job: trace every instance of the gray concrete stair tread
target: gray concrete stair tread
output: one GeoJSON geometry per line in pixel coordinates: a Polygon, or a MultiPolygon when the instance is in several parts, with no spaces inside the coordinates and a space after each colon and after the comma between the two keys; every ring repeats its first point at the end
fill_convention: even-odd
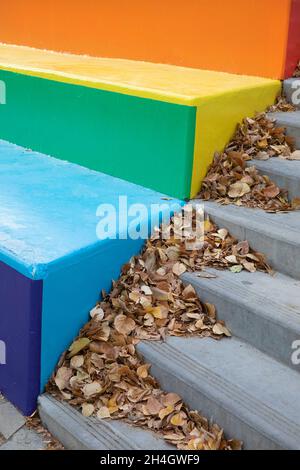
{"type": "Polygon", "coordinates": [[[44,394],[39,397],[39,411],[41,419],[45,427],[69,450],[162,450],[175,449],[161,438],[149,431],[134,427],[122,421],[104,420],[100,420],[97,418],[86,418],[76,409],[64,402],[59,401],[50,395],[44,394]]]}
{"type": "Polygon", "coordinates": [[[179,393],[190,407],[202,410],[207,417],[211,418],[224,428],[228,437],[237,437],[242,439],[247,449],[300,449],[300,406],[299,399],[300,375],[292,370],[247,344],[236,339],[227,339],[217,342],[209,338],[181,338],[169,337],[165,343],[143,342],[137,347],[148,362],[152,364],[151,373],[155,375],[165,389],[179,393]]]}
{"type": "Polygon", "coordinates": [[[260,209],[254,209],[242,206],[231,205],[222,205],[212,201],[203,201],[205,210],[210,213],[219,214],[223,216],[239,222],[242,221],[243,225],[258,229],[266,234],[270,234],[270,230],[273,235],[279,238],[296,244],[300,246],[300,239],[299,235],[300,227],[300,211],[294,211],[286,213],[269,213],[260,209]]]}
{"type": "Polygon", "coordinates": [[[254,159],[246,163],[251,166],[255,166],[261,171],[266,171],[271,172],[274,174],[282,175],[290,179],[294,179],[298,181],[299,187],[299,194],[300,192],[300,161],[296,160],[288,160],[280,158],[274,157],[267,160],[258,160],[254,159]]]}
{"type": "Polygon", "coordinates": [[[268,116],[272,117],[270,118],[276,119],[277,123],[281,125],[285,125],[291,127],[300,128],[300,111],[295,111],[293,112],[281,112],[269,113],[268,116]]]}
{"type": "Polygon", "coordinates": [[[285,160],[283,159],[275,157],[265,161],[259,160],[252,160],[247,163],[248,166],[255,166],[261,173],[270,177],[280,188],[284,189],[288,189],[289,193],[289,198],[292,199],[296,197],[300,197],[300,161],[285,160]]]}
{"type": "Polygon", "coordinates": [[[262,351],[281,361],[290,367],[299,370],[299,366],[293,365],[291,361],[291,344],[300,338],[300,281],[278,273],[273,276],[260,272],[250,273],[246,271],[236,274],[228,270],[205,269],[216,277],[212,278],[199,277],[196,273],[186,273],[181,277],[186,284],[192,284],[202,301],[212,303],[216,306],[219,318],[225,321],[232,333],[262,351]]]}
{"type": "Polygon", "coordinates": [[[201,201],[193,201],[204,204],[205,212],[221,227],[226,227],[232,235],[241,240],[248,240],[251,246],[258,251],[264,253],[274,269],[298,279],[300,278],[300,264],[299,260],[300,240],[300,211],[295,211],[287,213],[268,213],[263,210],[248,208],[243,206],[229,205],[223,205],[219,204],[214,201],[201,201]]]}

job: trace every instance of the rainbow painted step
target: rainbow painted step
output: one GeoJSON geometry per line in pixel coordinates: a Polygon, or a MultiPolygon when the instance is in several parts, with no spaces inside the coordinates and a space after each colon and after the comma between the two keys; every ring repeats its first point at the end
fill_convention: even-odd
{"type": "Polygon", "coordinates": [[[140,228],[144,230],[146,237],[150,232],[150,209],[156,210],[157,221],[151,217],[151,222],[156,225],[162,220],[169,220],[169,210],[176,210],[180,201],[168,201],[160,194],[133,184],[50,157],[33,152],[0,140],[0,340],[6,351],[6,365],[0,364],[0,391],[27,415],[31,414],[36,406],[36,400],[50,376],[61,354],[68,346],[88,318],[89,310],[96,304],[102,289],[110,290],[112,280],[118,278],[122,265],[141,250],[144,240],[135,237],[125,238],[130,228],[118,224],[116,239],[99,239],[95,231],[100,220],[96,215],[99,204],[109,204],[116,208],[117,217],[125,217],[126,213],[119,205],[119,196],[126,196],[128,207],[136,203],[145,205],[146,212],[141,215],[140,228]]]}
{"type": "Polygon", "coordinates": [[[124,179],[178,198],[185,198],[196,195],[215,151],[222,150],[233,134],[236,125],[242,118],[263,110],[273,102],[281,86],[280,81],[165,65],[125,60],[96,58],[58,53],[18,46],[0,45],[0,78],[6,86],[6,105],[0,105],[0,138],[124,179]]]}
{"type": "Polygon", "coordinates": [[[36,0],[11,0],[1,4],[1,20],[0,41],[10,43],[60,51],[96,56],[121,58],[171,64],[182,66],[275,78],[287,78],[291,76],[300,57],[300,0],[146,0],[112,0],[106,1],[84,0],[44,0],[40,2],[36,0]]]}

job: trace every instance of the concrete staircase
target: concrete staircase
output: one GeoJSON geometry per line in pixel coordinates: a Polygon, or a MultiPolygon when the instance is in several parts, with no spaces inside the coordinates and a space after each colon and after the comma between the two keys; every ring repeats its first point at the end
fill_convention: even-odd
{"type": "MultiPolygon", "coordinates": [[[[273,276],[263,273],[252,273],[244,272],[237,274],[227,271],[208,270],[216,277],[202,278],[195,273],[182,276],[186,284],[192,284],[203,301],[215,304],[220,318],[225,320],[233,335],[233,339],[216,342],[210,339],[170,338],[163,344],[143,343],[139,349],[147,361],[153,364],[152,371],[163,387],[180,393],[191,407],[201,409],[221,425],[229,436],[237,436],[244,441],[244,449],[300,449],[300,405],[297,397],[300,389],[300,368],[295,351],[300,337],[300,237],[300,212],[275,214],[236,206],[221,206],[214,202],[205,202],[205,212],[221,227],[225,227],[236,237],[241,240],[247,239],[253,248],[265,254],[272,267],[277,271],[273,276]]],[[[280,185],[290,191],[290,197],[300,196],[300,161],[286,161],[274,158],[267,161],[255,161],[248,163],[256,166],[280,185]]],[[[297,148],[300,149],[300,112],[275,114],[279,124],[287,127],[288,133],[296,138],[297,148]]]]}
{"type": "MultiPolygon", "coordinates": [[[[151,372],[166,390],[179,393],[190,407],[199,410],[223,427],[228,437],[243,439],[245,449],[300,449],[300,365],[297,360],[297,343],[300,339],[300,212],[275,214],[236,206],[221,206],[214,202],[206,202],[205,210],[220,227],[225,227],[240,240],[247,239],[253,248],[265,254],[272,267],[277,271],[273,276],[261,272],[235,274],[229,271],[208,270],[213,276],[206,278],[200,277],[195,273],[182,275],[184,282],[193,285],[202,300],[216,305],[219,318],[225,320],[234,337],[217,342],[211,339],[185,338],[168,338],[165,343],[143,342],[138,347],[139,351],[152,366],[151,372]]],[[[98,441],[92,440],[89,448],[114,448],[114,442],[105,441],[106,430],[125,438],[131,427],[122,423],[95,424],[94,420],[84,418],[76,411],[46,395],[40,398],[40,412],[45,425],[69,448],[79,447],[76,426],[65,426],[65,420],[76,419],[92,439],[97,427],[103,432],[96,431],[98,441]]],[[[292,197],[300,196],[300,161],[286,161],[274,158],[267,161],[251,162],[280,185],[289,190],[292,197]]],[[[153,441],[152,435],[142,430],[142,447],[165,448],[165,443],[160,439],[153,441]]],[[[287,123],[296,119],[299,113],[287,113],[278,121],[287,123]]],[[[132,447],[140,445],[133,435],[132,447]]],[[[300,136],[300,121],[296,127],[300,136]]]]}

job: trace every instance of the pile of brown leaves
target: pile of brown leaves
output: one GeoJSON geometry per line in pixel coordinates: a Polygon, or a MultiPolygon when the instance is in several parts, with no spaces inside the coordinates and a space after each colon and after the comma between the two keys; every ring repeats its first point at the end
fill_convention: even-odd
{"type": "Polygon", "coordinates": [[[255,166],[246,166],[247,156],[238,152],[227,152],[215,155],[213,163],[210,167],[208,173],[203,182],[199,197],[204,200],[215,200],[222,204],[232,204],[254,208],[260,208],[270,212],[290,211],[299,208],[299,200],[295,199],[291,204],[288,200],[287,192],[277,187],[275,183],[271,181],[269,177],[260,174],[255,166]]]}
{"type": "Polygon", "coordinates": [[[294,143],[293,138],[287,136],[285,127],[276,127],[276,120],[268,118],[265,113],[261,113],[252,118],[245,118],[242,123],[237,126],[236,132],[232,140],[225,149],[225,153],[233,151],[243,154],[247,159],[257,159],[264,160],[273,157],[283,156],[285,157],[291,155],[294,149],[294,143]]]}
{"type": "Polygon", "coordinates": [[[189,250],[183,240],[175,237],[177,223],[175,215],[171,222],[172,239],[163,239],[164,226],[148,241],[141,255],[134,257],[124,266],[119,280],[114,283],[110,294],[103,293],[104,300],[91,311],[91,319],[82,329],[79,336],[61,358],[58,368],[47,388],[51,393],[66,400],[72,405],[80,407],[84,416],[96,415],[100,419],[123,419],[132,424],[153,430],[180,449],[203,450],[240,448],[241,443],[224,439],[223,431],[216,425],[212,425],[196,411],[190,411],[177,394],[163,392],[150,373],[151,365],[145,363],[136,351],[136,345],[141,339],[154,340],[164,339],[166,335],[182,336],[186,335],[209,336],[217,339],[231,335],[223,322],[217,320],[215,306],[201,302],[191,285],[184,285],[179,276],[186,271],[201,271],[198,275],[211,276],[204,270],[206,266],[230,269],[236,273],[244,269],[252,272],[258,269],[265,271],[270,270],[262,255],[251,251],[247,242],[238,242],[224,229],[220,229],[207,219],[204,224],[204,242],[201,249],[189,250]]]}
{"type": "Polygon", "coordinates": [[[300,78],[300,60],[297,66],[293,75],[294,78],[300,78]]]}
{"type": "Polygon", "coordinates": [[[284,128],[276,127],[276,120],[266,118],[266,113],[260,113],[254,119],[247,118],[238,126],[234,137],[222,154],[216,154],[202,185],[199,197],[205,200],[215,200],[222,204],[230,204],[241,205],[254,208],[260,208],[270,212],[288,211],[299,209],[299,198],[289,203],[287,191],[281,189],[268,177],[260,173],[255,166],[247,166],[247,161],[254,159],[266,160],[272,157],[277,157],[294,160],[300,159],[299,151],[293,151],[293,140],[286,135],[284,128]]]}
{"type": "Polygon", "coordinates": [[[287,100],[285,96],[280,94],[277,98],[275,104],[270,106],[267,110],[266,112],[268,113],[283,112],[292,112],[297,110],[297,108],[287,100]]]}

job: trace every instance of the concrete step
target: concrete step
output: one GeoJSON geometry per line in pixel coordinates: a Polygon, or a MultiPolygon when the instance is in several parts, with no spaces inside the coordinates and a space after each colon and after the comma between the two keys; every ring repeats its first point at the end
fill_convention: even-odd
{"type": "Polygon", "coordinates": [[[212,201],[201,201],[204,205],[205,212],[209,214],[212,220],[216,222],[220,227],[226,227],[234,237],[240,240],[248,240],[251,247],[260,252],[265,254],[273,269],[300,280],[300,265],[299,261],[300,245],[300,211],[296,211],[288,213],[268,213],[262,210],[231,205],[224,206],[212,201]]]}
{"type": "Polygon", "coordinates": [[[281,274],[273,276],[260,272],[252,273],[243,271],[237,275],[228,270],[223,271],[212,269],[206,270],[217,277],[209,278],[200,277],[195,273],[186,273],[181,277],[186,284],[192,284],[202,301],[212,303],[216,306],[219,318],[225,321],[233,335],[238,337],[265,353],[300,372],[299,365],[293,364],[292,359],[293,350],[291,345],[300,338],[300,282],[281,274]]]}
{"type": "Polygon", "coordinates": [[[298,78],[291,78],[284,81],[284,92],[289,102],[292,103],[300,109],[300,92],[299,94],[300,86],[300,79],[298,78]]]}
{"type": "Polygon", "coordinates": [[[44,426],[62,443],[67,450],[169,450],[174,448],[152,432],[131,426],[122,421],[104,420],[100,420],[97,418],[86,418],[77,410],[66,403],[57,400],[50,395],[46,394],[39,397],[39,413],[44,426]]]}
{"type": "MultiPolygon", "coordinates": [[[[278,127],[285,127],[287,130],[287,134],[295,139],[295,144],[297,149],[300,149],[300,111],[293,112],[285,112],[271,113],[267,115],[276,120],[278,127]]],[[[300,92],[299,95],[300,97],[300,92]]]]}
{"type": "Polygon", "coordinates": [[[278,158],[271,158],[267,161],[255,160],[249,161],[248,164],[250,166],[256,166],[259,171],[263,174],[269,176],[279,187],[284,189],[288,189],[290,201],[291,200],[296,197],[300,197],[300,161],[291,161],[278,158]]]}
{"type": "Polygon", "coordinates": [[[300,405],[299,401],[300,379],[299,374],[247,344],[236,339],[227,339],[217,342],[209,338],[184,338],[168,337],[165,343],[145,342],[138,344],[138,349],[148,363],[152,364],[151,373],[157,378],[164,389],[180,394],[188,405],[193,409],[197,409],[223,427],[228,437],[236,437],[243,440],[245,449],[300,449],[300,405]]]}

